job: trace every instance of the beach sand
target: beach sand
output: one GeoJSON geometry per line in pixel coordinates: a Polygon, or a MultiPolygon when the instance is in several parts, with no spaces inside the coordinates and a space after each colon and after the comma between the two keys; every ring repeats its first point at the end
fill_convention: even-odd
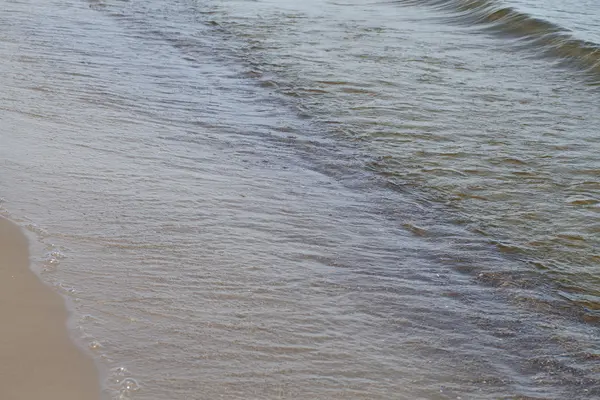
{"type": "Polygon", "coordinates": [[[0,217],[0,400],[97,400],[101,397],[97,370],[92,360],[70,340],[66,324],[68,315],[63,299],[49,287],[42,283],[29,267],[28,241],[16,225],[0,217]]]}

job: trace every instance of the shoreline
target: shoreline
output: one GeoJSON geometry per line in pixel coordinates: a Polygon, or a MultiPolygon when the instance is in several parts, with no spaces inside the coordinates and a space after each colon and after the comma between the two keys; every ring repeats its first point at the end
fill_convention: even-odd
{"type": "Polygon", "coordinates": [[[0,217],[0,386],[0,398],[8,400],[32,400],[36,399],[57,400],[100,400],[99,374],[93,360],[80,349],[70,338],[67,326],[68,312],[63,298],[40,280],[30,268],[28,240],[19,227],[7,219],[0,217]]]}

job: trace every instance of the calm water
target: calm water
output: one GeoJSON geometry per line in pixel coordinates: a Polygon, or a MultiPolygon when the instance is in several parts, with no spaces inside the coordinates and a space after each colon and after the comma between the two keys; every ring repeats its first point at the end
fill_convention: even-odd
{"type": "Polygon", "coordinates": [[[28,0],[5,2],[0,17],[0,85],[0,211],[31,231],[34,270],[70,300],[73,336],[97,358],[107,399],[590,399],[600,397],[600,122],[598,85],[600,81],[600,6],[590,0],[571,5],[552,0],[499,3],[485,0],[303,1],[146,0],[142,1],[28,0]]]}

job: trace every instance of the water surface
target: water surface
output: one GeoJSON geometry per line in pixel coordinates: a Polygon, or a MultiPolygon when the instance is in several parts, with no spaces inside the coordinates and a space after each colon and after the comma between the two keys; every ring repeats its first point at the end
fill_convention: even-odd
{"type": "MultiPolygon", "coordinates": [[[[134,399],[391,399],[565,399],[599,397],[600,243],[600,148],[597,135],[597,30],[592,19],[549,1],[535,4],[456,1],[341,2],[313,0],[298,4],[286,1],[24,1],[7,3],[0,25],[2,131],[0,137],[2,211],[36,234],[43,250],[36,252],[33,268],[73,302],[73,333],[98,359],[107,398],[134,399]]],[[[592,4],[586,15],[599,15],[592,4]]]]}

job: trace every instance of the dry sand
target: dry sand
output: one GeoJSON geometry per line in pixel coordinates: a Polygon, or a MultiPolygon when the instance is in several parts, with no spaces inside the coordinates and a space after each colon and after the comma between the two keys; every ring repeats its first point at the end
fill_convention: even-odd
{"type": "Polygon", "coordinates": [[[66,324],[67,316],[64,300],[48,286],[44,285],[29,268],[28,242],[20,229],[10,222],[0,217],[0,400],[98,400],[100,396],[98,375],[93,361],[86,355],[70,340],[66,324]]]}

